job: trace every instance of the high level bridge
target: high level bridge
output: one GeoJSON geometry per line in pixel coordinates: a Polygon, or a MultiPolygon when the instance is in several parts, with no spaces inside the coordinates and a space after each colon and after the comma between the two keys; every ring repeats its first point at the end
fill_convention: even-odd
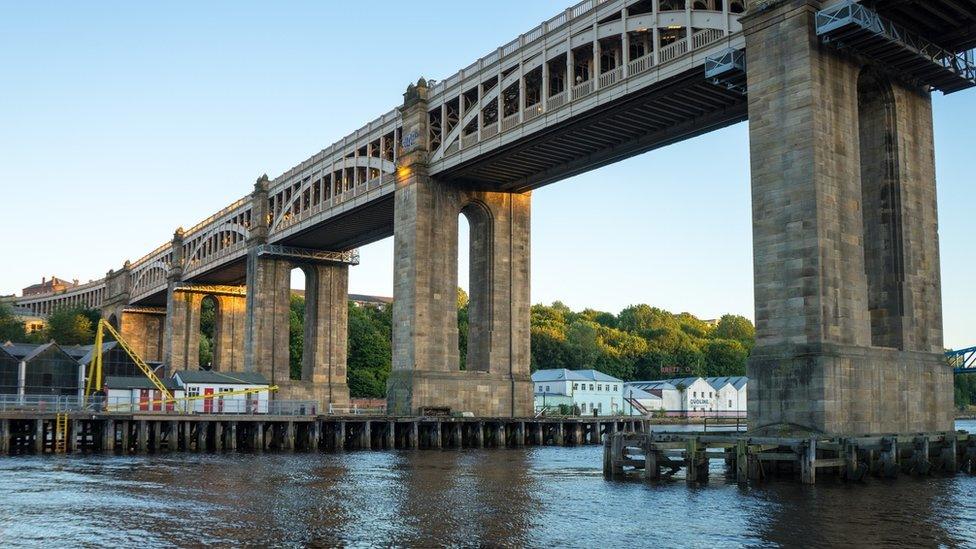
{"type": "Polygon", "coordinates": [[[273,179],[261,177],[251,192],[138,259],[83,289],[20,301],[42,314],[67,301],[100,307],[147,358],[164,360],[174,368],[196,368],[200,300],[211,294],[218,302],[215,368],[264,372],[289,398],[312,398],[342,406],[348,398],[345,373],[347,272],[359,260],[355,248],[393,235],[395,240],[394,370],[389,383],[390,410],[414,414],[420,407],[444,406],[490,416],[528,416],[533,408],[529,369],[529,271],[531,191],[540,186],[749,118],[752,162],[757,345],[750,367],[750,414],[754,428],[873,432],[951,428],[951,373],[943,364],[931,102],[932,89],[950,93],[976,85],[976,0],[585,0],[495,50],[446,79],[409,85],[401,105],[273,179]],[[458,371],[454,294],[457,278],[457,222],[462,213],[471,223],[468,371],[458,371]],[[306,272],[308,302],[302,380],[288,380],[288,272],[297,265],[306,272]],[[907,404],[873,394],[894,383],[903,388],[907,404]]]}

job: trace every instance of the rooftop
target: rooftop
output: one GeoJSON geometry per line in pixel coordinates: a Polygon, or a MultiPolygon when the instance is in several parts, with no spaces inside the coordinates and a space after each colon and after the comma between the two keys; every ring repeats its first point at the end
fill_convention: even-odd
{"type": "Polygon", "coordinates": [[[537,371],[532,374],[532,381],[536,382],[553,381],[589,381],[612,382],[622,383],[622,380],[595,370],[546,369],[537,371]]]}
{"type": "Polygon", "coordinates": [[[253,372],[222,372],[198,370],[181,370],[174,373],[174,378],[177,377],[184,383],[203,383],[245,385],[268,385],[267,379],[259,373],[253,372]]]}

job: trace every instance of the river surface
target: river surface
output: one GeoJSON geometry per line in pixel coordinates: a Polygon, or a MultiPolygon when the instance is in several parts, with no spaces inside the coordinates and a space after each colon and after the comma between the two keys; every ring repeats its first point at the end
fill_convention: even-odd
{"type": "MultiPolygon", "coordinates": [[[[716,461],[709,485],[689,488],[681,479],[652,484],[603,480],[600,446],[574,448],[551,447],[508,450],[353,452],[342,454],[178,454],[138,457],[104,456],[28,456],[0,458],[0,547],[37,546],[300,546],[455,546],[636,547],[817,546],[886,547],[976,546],[976,477],[871,479],[864,484],[847,484],[829,479],[811,487],[781,480],[743,489],[724,480],[716,461]]],[[[960,421],[959,427],[976,432],[976,421],[960,421]]]]}

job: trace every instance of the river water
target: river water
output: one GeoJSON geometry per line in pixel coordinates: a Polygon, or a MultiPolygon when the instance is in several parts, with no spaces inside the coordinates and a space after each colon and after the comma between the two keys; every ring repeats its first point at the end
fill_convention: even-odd
{"type": "MultiPolygon", "coordinates": [[[[650,484],[603,480],[601,447],[546,447],[521,450],[361,452],[341,454],[179,454],[138,457],[102,456],[29,456],[0,458],[0,546],[132,546],[265,545],[288,546],[555,546],[594,547],[614,545],[715,547],[736,546],[976,546],[976,477],[871,479],[865,484],[846,484],[829,479],[811,487],[782,481],[742,489],[715,473],[707,486],[689,487],[681,480],[650,484]]],[[[959,427],[976,432],[976,421],[959,422],[959,427]]]]}

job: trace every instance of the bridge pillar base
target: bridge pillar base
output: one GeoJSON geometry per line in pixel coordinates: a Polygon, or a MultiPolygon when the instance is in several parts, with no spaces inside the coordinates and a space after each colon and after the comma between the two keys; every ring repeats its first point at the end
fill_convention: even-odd
{"type": "Polygon", "coordinates": [[[760,436],[794,436],[806,434],[861,435],[884,433],[935,432],[953,429],[953,393],[944,389],[952,386],[952,372],[939,354],[824,344],[804,348],[784,349],[777,353],[769,349],[753,355],[748,366],[749,431],[760,436]]]}
{"type": "Polygon", "coordinates": [[[424,408],[449,408],[453,411],[464,412],[469,411],[480,417],[531,417],[533,413],[532,386],[531,378],[527,375],[514,379],[508,375],[495,375],[484,372],[455,371],[451,372],[440,372],[413,370],[393,370],[388,381],[389,413],[399,415],[416,415],[424,408]]]}

